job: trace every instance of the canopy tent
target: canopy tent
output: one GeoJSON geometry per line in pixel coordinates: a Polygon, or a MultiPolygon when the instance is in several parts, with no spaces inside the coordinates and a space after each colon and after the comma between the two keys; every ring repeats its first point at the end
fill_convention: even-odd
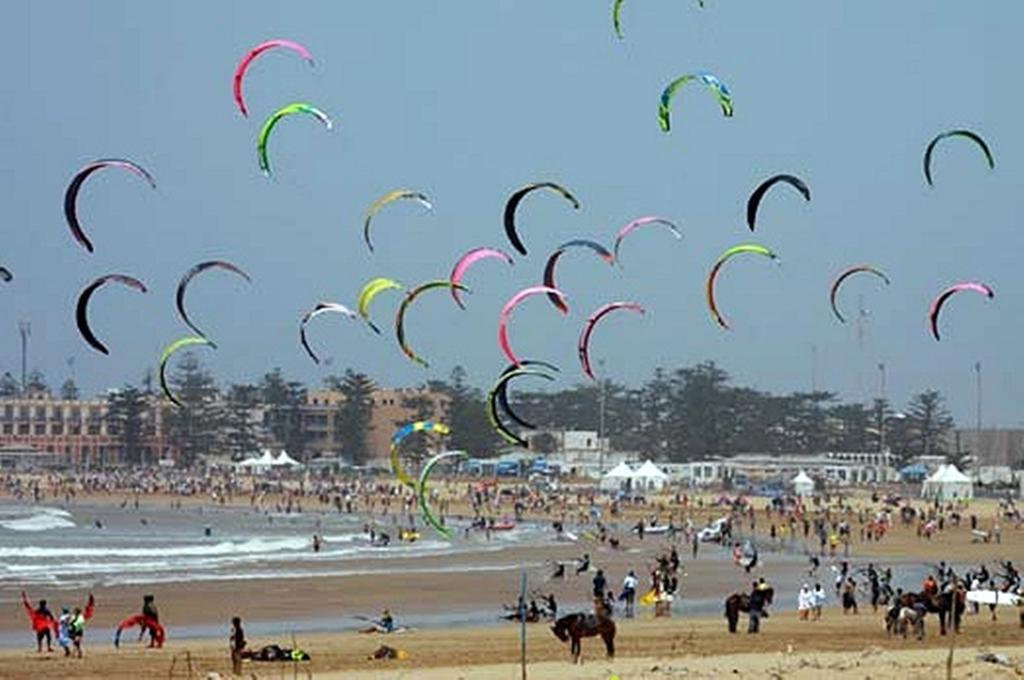
{"type": "Polygon", "coordinates": [[[942,465],[929,477],[925,481],[922,486],[922,497],[931,500],[938,500],[944,502],[961,499],[968,499],[973,498],[973,481],[965,475],[954,465],[942,465]]]}
{"type": "Polygon", "coordinates": [[[919,482],[927,478],[928,474],[927,467],[921,463],[915,463],[904,467],[899,470],[900,474],[904,481],[919,482]]]}
{"type": "Polygon", "coordinates": [[[277,458],[275,459],[273,464],[276,466],[303,467],[303,464],[290,456],[286,451],[282,450],[277,458]]]}
{"type": "Polygon", "coordinates": [[[632,469],[624,462],[621,462],[611,470],[603,475],[599,483],[599,488],[603,490],[609,490],[616,491],[624,488],[628,488],[634,474],[632,469]]]}
{"type": "Polygon", "coordinates": [[[809,496],[813,495],[815,485],[814,480],[810,477],[801,469],[799,472],[790,482],[794,489],[795,495],[801,497],[809,496]]]}
{"type": "Polygon", "coordinates": [[[647,459],[633,474],[631,480],[633,490],[652,491],[660,491],[668,481],[668,475],[660,469],[651,461],[647,459]]]}

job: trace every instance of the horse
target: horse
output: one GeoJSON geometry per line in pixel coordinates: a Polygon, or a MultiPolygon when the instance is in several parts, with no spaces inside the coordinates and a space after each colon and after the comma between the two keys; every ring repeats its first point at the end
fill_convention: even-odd
{"type": "Polygon", "coordinates": [[[614,658],[614,640],[616,632],[616,627],[614,621],[608,617],[581,613],[572,613],[558,619],[551,628],[555,636],[563,642],[571,641],[570,649],[573,656],[574,663],[581,663],[581,638],[600,635],[605,644],[608,658],[614,658]]]}
{"type": "Polygon", "coordinates": [[[924,604],[928,613],[933,613],[938,616],[940,628],[940,635],[947,635],[947,626],[952,627],[955,633],[959,633],[963,614],[966,608],[955,589],[945,589],[937,595],[930,595],[926,593],[904,593],[900,601],[900,605],[906,607],[912,607],[915,603],[920,602],[924,604]]]}
{"type": "MultiPolygon", "coordinates": [[[[749,593],[734,593],[725,600],[725,617],[728,622],[728,628],[730,633],[736,633],[740,613],[749,613],[749,593]]],[[[772,604],[774,593],[774,589],[770,587],[765,591],[765,606],[772,604]]]]}

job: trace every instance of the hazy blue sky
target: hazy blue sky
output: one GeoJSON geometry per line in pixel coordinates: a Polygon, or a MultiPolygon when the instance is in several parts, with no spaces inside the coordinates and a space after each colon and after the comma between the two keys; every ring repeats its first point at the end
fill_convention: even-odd
{"type": "Polygon", "coordinates": [[[139,378],[168,342],[187,331],[172,307],[176,280],[196,261],[224,257],[249,270],[253,285],[214,271],[190,288],[191,315],[221,346],[204,357],[221,382],[253,379],[275,366],[308,383],[350,365],[386,385],[414,384],[464,364],[481,385],[505,365],[495,340],[498,309],[514,291],[539,280],[547,252],[568,238],[589,237],[611,243],[616,229],[635,216],[660,213],[682,223],[684,241],[652,228],[626,242],[619,271],[580,251],[562,259],[558,279],[572,302],[566,319],[540,298],[521,308],[511,332],[519,353],[559,363],[565,384],[580,380],[575,341],[588,312],[609,299],[635,299],[648,307],[647,317],[615,316],[594,335],[593,356],[615,380],[639,382],[655,368],[715,359],[744,383],[779,392],[810,388],[815,345],[819,386],[855,400],[878,393],[877,362],[888,364],[889,394],[897,402],[928,386],[944,390],[959,420],[974,423],[973,363],[984,364],[986,424],[1022,424],[1021,186],[1024,179],[1021,76],[1024,4],[1008,2],[708,0],[706,9],[682,0],[626,0],[623,42],[613,37],[609,2],[508,0],[329,2],[44,2],[6,2],[0,93],[0,204],[5,237],[1,259],[17,277],[3,288],[0,369],[18,371],[18,319],[32,320],[31,362],[58,385],[73,355],[80,383],[91,392],[139,378]],[[335,364],[316,368],[297,343],[297,319],[320,298],[351,303],[368,277],[391,276],[410,284],[447,276],[457,255],[480,244],[509,249],[500,224],[504,200],[521,183],[553,179],[571,188],[584,204],[577,214],[554,195],[534,195],[520,211],[521,232],[531,255],[510,268],[492,260],[470,271],[468,311],[460,312],[443,292],[427,294],[408,319],[410,341],[433,364],[427,372],[401,356],[389,330],[398,296],[382,294],[373,310],[386,335],[329,316],[310,329],[313,341],[335,364]],[[737,260],[721,278],[718,300],[735,329],[725,333],[711,322],[702,287],[712,260],[726,247],[750,239],[744,220],[745,199],[760,180],[778,171],[805,176],[813,192],[812,204],[782,186],[762,203],[756,238],[781,254],[781,268],[755,257],[737,260]],[[79,211],[97,251],[91,256],[73,241],[62,215],[62,194],[73,172],[91,159],[111,156],[135,158],[156,176],[157,192],[126,172],[94,175],[82,193],[79,211]],[[93,297],[92,325],[112,350],[107,358],[86,347],[73,325],[74,299],[87,281],[108,271],[138,275],[152,288],[149,296],[110,286],[93,297]],[[710,70],[731,86],[737,115],[725,120],[712,96],[697,87],[680,92],[668,136],[656,124],[657,99],[668,80],[694,70],[710,70]],[[299,40],[316,56],[314,70],[290,53],[269,53],[252,66],[246,83],[251,119],[242,119],[230,96],[233,69],[248,47],[273,36],[299,40]],[[853,324],[839,325],[828,310],[828,282],[842,267],[872,262],[891,274],[889,289],[869,277],[849,282],[841,303],[853,319],[861,296],[870,313],[862,349],[853,324]],[[254,141],[267,114],[295,100],[307,100],[333,115],[337,127],[329,133],[311,119],[286,119],[271,140],[272,181],[258,171],[254,141]],[[934,133],[960,126],[976,129],[990,141],[998,165],[992,173],[970,143],[950,143],[936,152],[934,190],[923,182],[921,152],[934,133]],[[965,295],[948,305],[941,344],[927,335],[927,305],[938,289],[962,279],[985,280],[997,290],[996,301],[965,295]],[[377,217],[373,257],[360,240],[362,213],[374,198],[397,186],[419,188],[435,199],[431,215],[413,204],[395,205],[377,217]]]}

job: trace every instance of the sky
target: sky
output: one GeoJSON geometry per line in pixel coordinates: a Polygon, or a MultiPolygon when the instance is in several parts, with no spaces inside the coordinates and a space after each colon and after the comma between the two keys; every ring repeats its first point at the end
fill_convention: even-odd
{"type": "Polygon", "coordinates": [[[559,388],[582,382],[576,340],[589,313],[608,300],[636,300],[648,314],[611,316],[593,335],[592,358],[604,377],[636,385],[654,371],[714,359],[741,383],[776,392],[826,388],[849,400],[869,400],[881,392],[878,363],[886,365],[886,396],[898,404],[923,389],[940,389],[960,424],[975,424],[975,361],[983,367],[983,425],[1023,426],[1021,221],[1024,138],[1021,125],[1024,4],[785,0],[759,2],[626,0],[621,41],[612,34],[611,2],[507,0],[476,1],[76,3],[20,0],[5,4],[5,38],[0,44],[0,213],[5,235],[0,260],[16,277],[1,289],[0,371],[20,371],[19,320],[31,322],[29,363],[59,385],[73,364],[78,383],[89,393],[139,380],[169,342],[189,332],[174,309],[174,290],[184,271],[201,260],[227,258],[250,273],[252,284],[216,270],[196,279],[189,290],[189,313],[219,348],[198,351],[219,382],[254,381],[274,367],[310,384],[350,366],[384,385],[415,385],[464,365],[477,385],[486,386],[506,363],[496,343],[498,310],[514,292],[540,282],[545,256],[565,240],[588,237],[611,245],[620,226],[641,215],[660,214],[681,225],[682,241],[657,228],[635,232],[623,245],[620,268],[578,250],[562,258],[557,275],[572,310],[564,317],[540,297],[518,309],[509,331],[518,354],[561,365],[559,388]],[[505,199],[519,186],[534,181],[559,181],[582,201],[578,212],[554,194],[534,193],[519,210],[519,228],[530,254],[512,266],[487,260],[468,272],[467,311],[460,311],[443,290],[425,293],[406,319],[410,344],[431,363],[425,370],[400,354],[391,329],[399,295],[382,293],[372,311],[384,334],[332,315],[310,325],[310,340],[331,363],[316,367],[298,344],[298,318],[320,299],[352,305],[366,280],[383,275],[410,285],[447,277],[458,255],[478,245],[510,250],[501,221],[505,199]],[[73,240],[62,213],[65,186],[81,165],[102,157],[129,157],[147,168],[157,180],[155,192],[133,174],[110,169],[92,176],[79,197],[79,215],[96,248],[90,255],[73,240]],[[86,346],[73,323],[77,294],[93,278],[113,271],[138,276],[150,287],[147,295],[111,285],[93,296],[91,326],[111,350],[106,357],[86,346]],[[675,76],[712,71],[732,90],[736,116],[724,119],[713,95],[699,87],[684,88],[675,99],[670,134],[661,133],[656,116],[659,93],[675,76]],[[704,283],[713,260],[730,245],[758,241],[780,254],[780,266],[754,256],[736,258],[719,279],[718,301],[733,330],[716,327],[705,302],[704,283]],[[251,118],[243,118],[231,98],[232,73],[247,49],[271,37],[300,41],[315,55],[314,68],[287,51],[266,53],[252,65],[244,85],[251,118]],[[335,119],[333,131],[304,116],[283,120],[270,140],[271,180],[258,171],[255,139],[266,116],[294,100],[311,102],[335,119]],[[940,289],[962,280],[983,280],[997,291],[994,301],[966,293],[947,304],[939,343],[927,331],[927,306],[940,289]],[[986,137],[997,161],[992,172],[975,146],[957,139],[936,149],[931,189],[921,172],[924,147],[936,133],[963,126],[986,137]],[[373,255],[362,242],[362,215],[375,197],[404,186],[425,192],[435,204],[431,213],[411,202],[390,205],[375,218],[373,255]],[[746,198],[762,179],[781,172],[802,176],[812,188],[812,202],[781,185],[762,201],[755,235],[745,225],[746,198]],[[828,309],[829,282],[846,266],[868,262],[888,272],[891,287],[867,276],[848,281],[839,301],[852,323],[840,324],[828,309]]]}

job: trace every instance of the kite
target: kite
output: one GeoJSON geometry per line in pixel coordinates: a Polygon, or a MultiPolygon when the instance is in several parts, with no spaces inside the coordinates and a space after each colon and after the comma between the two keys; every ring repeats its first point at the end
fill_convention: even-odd
{"type": "Polygon", "coordinates": [[[393,472],[401,483],[411,488],[415,491],[417,487],[416,481],[409,476],[401,465],[399,454],[401,443],[406,437],[415,432],[432,432],[442,435],[450,435],[450,428],[446,425],[429,421],[417,421],[402,425],[394,433],[391,440],[389,456],[393,472]]]}
{"type": "Polygon", "coordinates": [[[661,96],[658,114],[659,123],[663,132],[667,132],[671,129],[670,112],[670,105],[677,91],[684,85],[693,80],[698,80],[707,86],[716,96],[725,117],[732,117],[734,112],[731,94],[727,86],[714,75],[707,73],[685,75],[673,80],[664,90],[661,96]]]}
{"type": "Polygon", "coordinates": [[[236,69],[233,81],[233,90],[234,98],[243,116],[248,117],[248,110],[243,95],[243,81],[247,71],[254,59],[266,51],[276,48],[285,48],[294,51],[312,67],[315,63],[309,50],[300,44],[289,40],[281,39],[274,39],[259,44],[243,56],[236,69]]]}
{"type": "Polygon", "coordinates": [[[678,227],[673,223],[665,218],[656,216],[647,216],[633,220],[623,227],[617,234],[613,250],[613,258],[621,267],[620,257],[619,253],[621,244],[625,237],[641,226],[653,224],[660,224],[665,226],[674,234],[677,239],[682,239],[682,234],[678,227]]]}
{"type": "Polygon", "coordinates": [[[502,308],[499,318],[498,331],[499,344],[509,361],[518,367],[522,365],[521,360],[514,353],[508,339],[508,323],[512,311],[527,298],[541,294],[553,294],[565,301],[565,295],[557,289],[545,286],[534,286],[522,290],[513,295],[502,308]]]}
{"type": "MultiPolygon", "coordinates": [[[[543,282],[546,287],[557,289],[554,277],[556,265],[561,256],[569,247],[585,247],[590,249],[602,258],[610,265],[614,264],[614,255],[602,245],[594,241],[585,239],[576,239],[567,242],[558,247],[549,257],[545,266],[543,282]]],[[[555,294],[548,294],[549,300],[564,314],[568,314],[569,310],[564,300],[555,294]]]]}
{"type": "Polygon", "coordinates": [[[367,210],[364,221],[364,239],[370,251],[373,252],[374,248],[371,240],[370,233],[371,222],[378,211],[388,204],[395,201],[403,199],[411,199],[421,203],[429,212],[433,208],[432,204],[425,194],[415,191],[404,189],[399,189],[388,193],[374,201],[367,210]]]}
{"type": "Polygon", "coordinates": [[[504,226],[507,237],[516,251],[525,256],[527,251],[518,235],[516,223],[516,212],[520,203],[526,195],[533,191],[543,188],[549,189],[559,194],[571,203],[575,211],[581,208],[579,201],[565,188],[552,182],[542,182],[529,184],[515,191],[507,201],[504,212],[504,226]]]}
{"type": "Polygon", "coordinates": [[[405,339],[404,320],[407,309],[420,294],[429,290],[445,287],[450,289],[457,288],[463,291],[469,290],[460,284],[453,284],[447,280],[435,280],[423,284],[411,290],[402,301],[396,315],[395,327],[398,343],[403,352],[407,357],[425,368],[429,367],[428,362],[418,355],[408,344],[405,339]]]}
{"type": "Polygon", "coordinates": [[[459,295],[459,290],[456,286],[460,284],[467,270],[475,263],[483,259],[491,258],[502,259],[511,266],[513,262],[512,257],[503,251],[485,247],[480,247],[469,251],[459,258],[452,270],[449,281],[453,285],[452,290],[453,298],[460,308],[465,309],[464,303],[459,295]]]}
{"type": "Polygon", "coordinates": [[[453,457],[463,457],[467,455],[464,451],[448,451],[436,455],[430,458],[424,466],[419,477],[417,495],[424,520],[445,538],[451,540],[452,536],[451,532],[434,514],[429,505],[429,499],[427,491],[427,481],[434,468],[440,461],[453,457]]]}
{"type": "MultiPolygon", "coordinates": [[[[614,0],[612,13],[613,25],[616,36],[620,39],[624,37],[622,32],[621,23],[621,17],[622,7],[624,3],[624,0],[614,0]]],[[[698,0],[698,4],[702,9],[704,6],[704,0],[698,0]]]]}
{"type": "Polygon", "coordinates": [[[179,282],[176,293],[176,304],[179,315],[188,327],[199,336],[206,337],[205,333],[198,328],[190,319],[184,305],[187,286],[196,275],[213,268],[218,268],[235,273],[245,279],[245,281],[251,283],[249,275],[240,268],[230,262],[219,260],[212,260],[199,263],[186,272],[179,282]]]}
{"type": "Polygon", "coordinates": [[[313,309],[304,314],[300,322],[300,341],[303,347],[315,363],[319,364],[320,360],[314,352],[308,343],[305,330],[306,324],[314,318],[325,313],[339,313],[344,315],[351,319],[356,319],[356,314],[345,306],[337,303],[329,302],[319,302],[313,309]]]}
{"type": "Polygon", "coordinates": [[[92,243],[83,230],[77,215],[77,198],[83,183],[95,172],[103,168],[112,167],[124,168],[145,179],[152,188],[156,189],[155,181],[148,171],[132,161],[124,159],[99,159],[87,165],[76,173],[67,188],[64,201],[64,211],[67,222],[76,241],[82,245],[91,254],[94,250],[92,243]]]}
{"type": "Polygon", "coordinates": [[[391,289],[402,290],[403,285],[391,279],[383,278],[374,278],[365,285],[358,296],[357,307],[359,315],[363,318],[373,331],[380,335],[380,329],[374,324],[369,315],[369,306],[373,299],[381,292],[391,289]]]}
{"type": "Polygon", "coordinates": [[[634,302],[613,302],[601,306],[589,317],[580,335],[578,346],[579,357],[583,371],[591,380],[596,380],[592,370],[589,354],[589,348],[590,338],[594,328],[599,321],[610,313],[619,310],[628,310],[644,315],[646,310],[639,304],[634,302]]]}
{"type": "Polygon", "coordinates": [[[994,292],[987,284],[976,282],[963,282],[951,286],[938,295],[931,304],[929,312],[929,320],[932,333],[936,341],[940,340],[940,336],[938,328],[938,318],[941,310],[948,298],[957,293],[963,291],[973,291],[984,295],[990,299],[994,298],[994,292]]]}
{"type": "Polygon", "coordinates": [[[267,144],[270,134],[282,117],[301,113],[312,115],[323,123],[328,130],[332,130],[333,124],[330,118],[323,112],[310,104],[298,102],[283,107],[270,115],[259,133],[257,146],[259,167],[267,177],[271,177],[271,170],[267,153],[267,144]]]}
{"type": "Polygon", "coordinates": [[[117,274],[107,274],[96,279],[83,289],[78,298],[76,309],[76,321],[79,332],[90,346],[105,355],[109,355],[109,350],[94,334],[89,324],[88,317],[88,305],[93,294],[99,288],[109,282],[115,282],[135,289],[142,293],[148,292],[144,283],[138,279],[127,275],[117,274]]]}
{"type": "MultiPolygon", "coordinates": [[[[498,408],[500,401],[500,395],[506,391],[508,382],[515,378],[528,375],[541,377],[550,381],[555,379],[551,376],[537,369],[521,368],[514,365],[503,372],[488,394],[488,418],[495,431],[507,442],[523,448],[528,448],[528,442],[517,434],[508,429],[499,417],[498,408]]],[[[521,420],[515,419],[521,424],[521,420]]]]}
{"type": "Polygon", "coordinates": [[[173,342],[163,350],[159,363],[159,380],[161,388],[165,396],[175,405],[182,408],[184,406],[172,392],[167,381],[166,373],[167,365],[175,353],[184,348],[190,346],[203,345],[217,348],[212,342],[203,336],[185,336],[173,342]]]}
{"type": "Polygon", "coordinates": [[[990,169],[994,169],[995,165],[993,156],[986,142],[977,134],[969,130],[963,129],[958,129],[945,132],[938,135],[929,143],[924,154],[923,165],[925,177],[929,186],[933,186],[933,182],[931,172],[931,161],[933,152],[937,144],[944,139],[954,137],[964,137],[974,142],[981,150],[985,156],[990,169]]]}
{"type": "Polygon", "coordinates": [[[119,647],[122,634],[124,630],[137,626],[141,628],[140,638],[148,629],[152,638],[152,644],[161,649],[166,638],[165,630],[158,620],[152,618],[144,614],[136,614],[125,619],[119,623],[115,631],[113,642],[115,647],[119,647]]]}
{"type": "Polygon", "coordinates": [[[845,323],[845,319],[838,308],[837,301],[837,296],[840,288],[844,281],[851,276],[858,273],[870,273],[882,279],[886,285],[890,285],[890,281],[886,274],[880,270],[869,265],[861,265],[848,268],[845,270],[836,278],[831,287],[829,296],[831,307],[833,312],[840,322],[845,323]]]}
{"type": "Polygon", "coordinates": [[[778,174],[764,181],[753,191],[748,200],[747,209],[747,223],[750,230],[754,232],[756,221],[757,212],[761,201],[768,190],[777,183],[782,182],[789,184],[802,194],[805,200],[809,202],[811,199],[810,190],[806,183],[798,177],[787,174],[778,174]]]}
{"type": "MultiPolygon", "coordinates": [[[[499,386],[497,390],[497,403],[506,414],[521,427],[528,429],[536,429],[536,426],[530,423],[517,415],[510,405],[507,391],[508,385],[507,381],[499,386]]],[[[536,360],[522,360],[519,367],[512,363],[502,372],[502,376],[522,367],[539,366],[549,369],[555,372],[559,372],[559,368],[554,365],[547,362],[536,360]]],[[[553,379],[552,375],[547,378],[553,379]]]]}
{"type": "Polygon", "coordinates": [[[728,321],[719,313],[715,299],[715,286],[720,269],[729,259],[738,254],[745,253],[752,253],[766,256],[773,260],[777,260],[776,254],[766,247],[756,244],[742,244],[727,249],[715,262],[709,274],[706,285],[707,300],[711,312],[715,320],[722,328],[729,329],[728,321]]]}

